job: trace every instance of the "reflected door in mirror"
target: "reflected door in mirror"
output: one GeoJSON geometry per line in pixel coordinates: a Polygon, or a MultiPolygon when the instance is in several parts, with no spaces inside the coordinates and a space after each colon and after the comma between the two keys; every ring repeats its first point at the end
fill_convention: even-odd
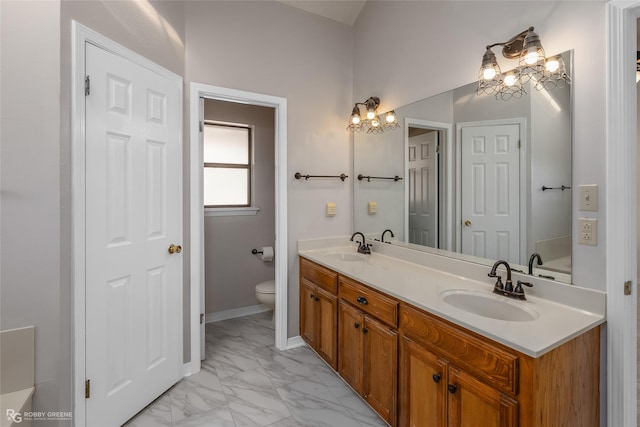
{"type": "Polygon", "coordinates": [[[506,260],[513,263],[520,263],[520,204],[519,197],[520,177],[519,150],[520,128],[519,124],[461,126],[461,179],[462,253],[485,258],[506,260]]]}
{"type": "Polygon", "coordinates": [[[409,242],[436,248],[438,247],[438,149],[438,131],[426,130],[426,132],[409,138],[408,162],[409,166],[409,242]]]}

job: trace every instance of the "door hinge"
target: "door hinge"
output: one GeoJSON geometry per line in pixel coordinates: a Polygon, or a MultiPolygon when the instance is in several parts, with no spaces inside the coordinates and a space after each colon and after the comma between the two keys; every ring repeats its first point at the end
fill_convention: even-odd
{"type": "Polygon", "coordinates": [[[626,281],[624,284],[624,295],[631,295],[632,291],[632,281],[626,281]]]}
{"type": "Polygon", "coordinates": [[[199,131],[202,132],[203,132],[204,128],[204,124],[201,120],[199,123],[199,131]]]}
{"type": "Polygon", "coordinates": [[[203,324],[204,322],[204,313],[201,313],[200,316],[200,324],[203,324]]]}
{"type": "Polygon", "coordinates": [[[522,148],[521,147],[521,140],[518,140],[518,149],[522,148]]]}
{"type": "Polygon", "coordinates": [[[91,95],[90,94],[90,77],[87,75],[85,78],[85,96],[91,95]]]}
{"type": "Polygon", "coordinates": [[[87,379],[85,382],[85,398],[90,398],[90,379],[87,379]]]}

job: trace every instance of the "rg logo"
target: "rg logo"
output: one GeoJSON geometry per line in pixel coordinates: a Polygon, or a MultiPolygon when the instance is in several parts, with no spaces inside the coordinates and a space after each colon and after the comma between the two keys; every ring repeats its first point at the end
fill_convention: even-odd
{"type": "Polygon", "coordinates": [[[16,423],[20,423],[22,420],[22,414],[12,409],[7,409],[6,412],[7,419],[11,421],[16,423]]]}

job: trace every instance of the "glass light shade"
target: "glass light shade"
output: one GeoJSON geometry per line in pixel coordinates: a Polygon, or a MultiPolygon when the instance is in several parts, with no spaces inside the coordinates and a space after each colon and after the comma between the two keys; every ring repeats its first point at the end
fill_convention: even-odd
{"type": "Polygon", "coordinates": [[[517,79],[516,75],[513,73],[507,73],[504,78],[503,81],[506,86],[512,86],[516,83],[517,79]]]}
{"type": "Polygon", "coordinates": [[[552,73],[558,70],[560,66],[559,60],[556,57],[549,59],[546,62],[545,67],[547,71],[552,73]]]}
{"type": "Polygon", "coordinates": [[[360,119],[359,115],[352,115],[351,118],[351,123],[356,124],[356,125],[360,123],[361,119],[360,119]]]}
{"type": "Polygon", "coordinates": [[[501,74],[501,71],[494,53],[487,47],[482,59],[482,63],[480,68],[478,81],[477,94],[484,94],[482,93],[490,94],[495,93],[499,88],[502,83],[500,78],[501,74]]]}
{"type": "Polygon", "coordinates": [[[524,84],[531,79],[538,81],[543,78],[544,74],[546,71],[545,64],[546,60],[545,53],[538,35],[530,28],[524,38],[522,51],[520,55],[519,64],[519,74],[521,83],[524,84]]]}
{"type": "Polygon", "coordinates": [[[387,113],[386,118],[386,122],[389,123],[394,123],[397,119],[397,118],[394,111],[391,111],[387,113]]]}
{"type": "Polygon", "coordinates": [[[366,118],[369,120],[371,120],[375,118],[375,111],[370,111],[372,110],[368,111],[367,110],[366,118]]]}

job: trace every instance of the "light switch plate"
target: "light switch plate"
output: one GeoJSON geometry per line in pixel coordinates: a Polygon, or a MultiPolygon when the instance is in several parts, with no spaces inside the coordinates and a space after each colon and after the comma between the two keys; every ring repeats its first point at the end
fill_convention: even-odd
{"type": "Polygon", "coordinates": [[[578,244],[585,245],[597,246],[597,219],[591,218],[578,218],[578,244]]]}
{"type": "Polygon", "coordinates": [[[368,202],[368,213],[369,215],[373,215],[377,213],[377,202],[375,202],[371,201],[373,202],[368,202]]]}
{"type": "Polygon", "coordinates": [[[330,202],[326,204],[326,216],[328,217],[332,217],[336,216],[337,208],[335,203],[332,203],[330,202]]]}
{"type": "Polygon", "coordinates": [[[579,211],[598,211],[598,184],[591,184],[587,185],[579,185],[579,211]]]}

